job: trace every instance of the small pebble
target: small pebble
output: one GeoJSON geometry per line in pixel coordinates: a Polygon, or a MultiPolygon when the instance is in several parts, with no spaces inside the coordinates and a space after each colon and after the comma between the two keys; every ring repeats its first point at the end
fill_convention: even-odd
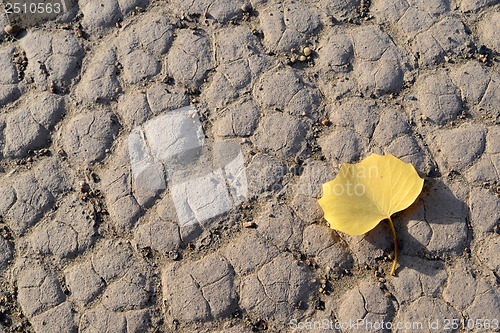
{"type": "Polygon", "coordinates": [[[303,62],[306,61],[307,58],[303,55],[302,54],[299,58],[299,61],[303,62]]]}
{"type": "Polygon", "coordinates": [[[88,184],[86,182],[82,181],[81,183],[80,181],[80,192],[84,193],[87,192],[88,192],[89,188],[88,189],[88,184]]]}
{"type": "Polygon", "coordinates": [[[383,278],[379,278],[378,280],[380,283],[384,283],[387,281],[383,278]]]}
{"type": "Polygon", "coordinates": [[[179,252],[174,250],[175,251],[170,251],[169,253],[169,257],[173,260],[178,260],[179,256],[179,252]]]}
{"type": "Polygon", "coordinates": [[[303,50],[304,57],[305,55],[306,57],[311,55],[312,51],[309,47],[305,47],[303,50]]]}
{"type": "Polygon", "coordinates": [[[322,121],[322,125],[327,126],[329,126],[331,123],[331,121],[327,119],[326,119],[322,121]]]}
{"type": "Polygon", "coordinates": [[[248,228],[254,228],[256,227],[256,223],[251,221],[248,221],[243,223],[243,227],[248,228]]]}
{"type": "Polygon", "coordinates": [[[77,27],[76,26],[73,30],[74,33],[76,37],[81,38],[83,38],[83,32],[81,28],[77,27]]]}
{"type": "Polygon", "coordinates": [[[246,3],[242,5],[241,10],[244,12],[250,12],[252,9],[252,7],[250,3],[246,3]]]}
{"type": "Polygon", "coordinates": [[[4,29],[5,33],[13,37],[17,36],[21,29],[19,26],[15,25],[10,25],[9,23],[4,29]]]}
{"type": "Polygon", "coordinates": [[[50,92],[55,94],[57,91],[57,90],[56,86],[54,82],[50,82],[49,86],[49,90],[50,92]]]}

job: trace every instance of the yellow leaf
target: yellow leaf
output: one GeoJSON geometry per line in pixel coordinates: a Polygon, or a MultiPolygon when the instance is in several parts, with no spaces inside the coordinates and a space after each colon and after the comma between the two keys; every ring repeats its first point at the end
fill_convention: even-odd
{"type": "MultiPolygon", "coordinates": [[[[337,177],[331,181],[323,184],[323,196],[319,199],[319,203],[323,210],[325,219],[330,223],[331,228],[343,232],[353,235],[361,235],[373,229],[384,219],[388,219],[395,237],[395,232],[392,224],[391,215],[407,208],[415,201],[422,189],[424,180],[419,177],[413,166],[400,160],[392,155],[382,155],[373,154],[357,164],[342,164],[337,177]]],[[[395,244],[395,253],[397,250],[397,244],[395,244]]]]}

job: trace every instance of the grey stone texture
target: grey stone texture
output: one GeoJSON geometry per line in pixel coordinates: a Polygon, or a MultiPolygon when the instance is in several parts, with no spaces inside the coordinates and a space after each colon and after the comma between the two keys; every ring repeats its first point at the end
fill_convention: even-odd
{"type": "Polygon", "coordinates": [[[22,109],[12,113],[7,116],[4,134],[5,136],[5,142],[4,155],[7,157],[22,157],[26,155],[27,151],[43,147],[48,145],[49,137],[48,131],[46,130],[35,121],[29,111],[25,109],[22,109]]]}
{"type": "Polygon", "coordinates": [[[323,38],[317,49],[318,57],[318,66],[324,75],[340,73],[349,71],[347,69],[354,59],[354,49],[352,41],[350,37],[346,32],[341,30],[331,33],[323,38]]]}
{"type": "Polygon", "coordinates": [[[107,309],[101,305],[84,313],[81,317],[78,328],[80,332],[100,332],[104,331],[133,332],[147,332],[151,330],[152,325],[150,313],[146,310],[137,310],[118,312],[114,312],[107,309]]]}
{"type": "Polygon", "coordinates": [[[93,211],[91,205],[83,203],[78,196],[72,196],[63,202],[60,206],[52,221],[45,223],[41,223],[34,229],[32,234],[29,238],[30,248],[30,252],[47,256],[53,256],[56,262],[72,259],[78,254],[83,252],[93,245],[95,238],[96,221],[87,213],[93,211]]]}
{"type": "Polygon", "coordinates": [[[184,321],[196,321],[227,316],[236,310],[236,296],[234,280],[234,273],[227,260],[218,255],[211,255],[189,266],[184,266],[178,269],[175,264],[165,268],[162,274],[163,290],[163,296],[165,301],[169,307],[168,311],[173,318],[184,321]],[[223,290],[223,294],[219,293],[223,290]]]}
{"type": "Polygon", "coordinates": [[[251,99],[242,99],[230,105],[218,114],[214,123],[214,134],[221,138],[242,137],[246,137],[252,135],[258,124],[260,117],[259,109],[251,99]]]}
{"type": "MultiPolygon", "coordinates": [[[[405,331],[430,331],[428,320],[444,319],[500,319],[499,259],[500,81],[499,69],[498,0],[348,0],[157,0],[72,0],[69,14],[10,35],[4,29],[11,19],[0,13],[0,331],[59,332],[289,332],[292,318],[303,322],[327,319],[423,323],[424,327],[405,331]],[[395,243],[387,220],[364,235],[352,236],[331,229],[317,200],[323,195],[322,185],[336,177],[342,163],[357,163],[373,153],[393,155],[413,165],[425,184],[422,193],[409,208],[392,216],[400,252],[395,276],[389,275],[395,243]]],[[[349,332],[347,328],[312,332],[349,332]]],[[[352,331],[395,331],[371,328],[352,331]]]]}
{"type": "Polygon", "coordinates": [[[6,116],[3,131],[4,140],[3,155],[6,158],[14,158],[25,157],[29,151],[49,146],[51,142],[50,133],[49,131],[53,130],[55,125],[59,122],[66,112],[64,98],[49,92],[42,92],[39,94],[31,94],[22,99],[17,109],[12,111],[6,116]]]}
{"type": "Polygon", "coordinates": [[[40,30],[34,30],[21,39],[20,46],[26,51],[26,56],[29,60],[26,70],[26,75],[32,77],[36,84],[46,86],[53,82],[60,87],[66,87],[73,83],[72,80],[78,76],[84,52],[75,36],[69,31],[59,31],[56,33],[40,30]]]}
{"type": "Polygon", "coordinates": [[[443,131],[439,136],[437,143],[441,148],[440,154],[445,161],[448,170],[457,170],[465,168],[474,162],[483,152],[485,148],[485,132],[484,128],[470,124],[465,124],[457,128],[443,131]]]}
{"type": "MultiPolygon", "coordinates": [[[[421,330],[423,332],[431,332],[434,328],[428,324],[442,318],[458,318],[458,313],[446,303],[442,300],[438,298],[432,298],[427,296],[423,296],[409,305],[402,308],[395,319],[401,322],[419,322],[423,323],[421,330]]],[[[412,331],[413,327],[409,329],[404,328],[396,330],[399,332],[403,332],[412,331]]],[[[452,329],[452,331],[456,331],[456,329],[452,329]]]]}
{"type": "Polygon", "coordinates": [[[391,3],[382,0],[378,0],[373,3],[371,8],[374,14],[381,22],[388,23],[397,30],[398,36],[410,44],[409,49],[416,55],[419,64],[423,66],[433,65],[443,62],[446,56],[457,56],[463,54],[466,50],[466,44],[472,41],[470,34],[463,21],[458,18],[453,16],[450,12],[452,5],[447,1],[440,0],[424,2],[422,1],[396,1],[391,3]]]}
{"type": "Polygon", "coordinates": [[[148,0],[115,0],[103,3],[89,0],[82,1],[78,1],[83,15],[83,19],[82,24],[85,29],[95,33],[104,32],[108,29],[115,26],[115,24],[123,19],[123,17],[132,11],[137,10],[136,7],[144,8],[148,6],[149,2],[148,0]]]}
{"type": "Polygon", "coordinates": [[[302,233],[305,222],[296,217],[290,207],[278,205],[271,202],[264,209],[262,214],[256,218],[256,225],[257,223],[259,233],[271,243],[283,250],[283,249],[298,250],[301,244],[302,238],[302,233]]]}
{"type": "Polygon", "coordinates": [[[276,248],[260,236],[260,233],[252,230],[242,232],[241,236],[233,242],[229,244],[224,250],[224,254],[234,268],[236,273],[242,275],[246,275],[254,272],[268,262],[279,253],[276,248]]]}
{"type": "Polygon", "coordinates": [[[75,265],[66,269],[65,274],[67,285],[72,294],[72,298],[75,303],[81,306],[85,306],[95,298],[103,289],[105,285],[102,279],[94,270],[90,261],[85,263],[75,265]]]}
{"type": "Polygon", "coordinates": [[[35,316],[32,320],[32,324],[37,332],[53,332],[58,331],[73,332],[77,332],[78,315],[70,302],[65,302],[52,308],[45,312],[39,315],[35,316]]]}
{"type": "Polygon", "coordinates": [[[123,95],[118,100],[118,113],[121,119],[122,124],[132,128],[141,125],[154,116],[164,112],[176,109],[187,105],[189,102],[186,94],[178,89],[173,89],[162,83],[158,83],[150,87],[146,93],[139,91],[133,91],[123,95]]]}
{"type": "Polygon", "coordinates": [[[93,102],[112,99],[117,96],[117,90],[119,91],[121,87],[118,77],[119,71],[115,64],[117,60],[116,48],[108,45],[106,49],[94,55],[92,59],[88,60],[83,64],[84,72],[80,82],[76,91],[80,98],[89,102],[93,102]]]}
{"type": "Polygon", "coordinates": [[[264,44],[268,50],[275,52],[289,51],[292,48],[300,47],[317,29],[321,27],[321,21],[316,7],[292,1],[284,1],[282,4],[271,5],[263,10],[260,15],[260,21],[264,37],[264,44]]]}
{"type": "Polygon", "coordinates": [[[275,113],[262,118],[253,137],[256,146],[265,152],[269,152],[274,154],[278,157],[285,158],[297,155],[304,151],[306,148],[307,140],[307,130],[310,124],[302,122],[296,117],[280,113],[275,113]]]}
{"type": "Polygon", "coordinates": [[[440,72],[442,73],[432,74],[421,78],[419,82],[419,92],[418,101],[421,114],[427,117],[428,121],[441,125],[445,124],[456,119],[456,118],[462,110],[462,103],[457,88],[446,73],[440,72]]]}
{"type": "Polygon", "coordinates": [[[158,217],[157,219],[153,220],[148,223],[141,225],[136,229],[135,236],[137,244],[143,248],[148,247],[161,253],[167,253],[180,247],[182,243],[180,238],[179,227],[176,223],[169,221],[165,221],[158,217]]]}
{"type": "Polygon", "coordinates": [[[0,74],[0,105],[4,105],[9,103],[15,100],[20,96],[20,92],[17,83],[19,82],[17,69],[13,63],[12,58],[13,60],[14,49],[11,47],[2,47],[0,50],[0,61],[2,68],[0,74]]]}
{"type": "Polygon", "coordinates": [[[465,13],[471,12],[475,12],[481,9],[495,4],[496,2],[493,0],[483,0],[477,1],[464,0],[460,1],[459,6],[460,10],[465,13]]]}
{"type": "Polygon", "coordinates": [[[5,269],[11,262],[14,256],[14,250],[11,242],[2,237],[0,239],[0,251],[1,249],[0,256],[0,267],[1,269],[5,269]]]}
{"type": "Polygon", "coordinates": [[[283,178],[287,173],[287,165],[269,154],[256,154],[252,159],[246,170],[248,179],[248,185],[251,192],[259,193],[267,191],[279,192],[282,188],[282,182],[283,178]]]}
{"type": "Polygon", "coordinates": [[[302,247],[305,254],[314,258],[322,266],[331,268],[336,267],[343,269],[348,269],[352,267],[353,263],[352,256],[345,245],[332,229],[326,226],[315,224],[306,227],[303,232],[303,240],[302,247]]]}
{"type": "MultiPolygon", "coordinates": [[[[349,322],[349,320],[354,321],[360,319],[365,319],[366,321],[373,322],[387,321],[391,319],[394,314],[394,307],[388,298],[384,296],[384,292],[372,281],[362,281],[359,285],[346,293],[343,298],[342,302],[339,307],[338,314],[340,322],[349,322]]],[[[376,331],[374,328],[370,329],[363,326],[361,328],[362,331],[376,331]]]]}
{"type": "Polygon", "coordinates": [[[91,164],[101,161],[106,155],[106,149],[110,148],[114,138],[118,131],[119,125],[111,112],[107,111],[95,112],[85,111],[78,114],[71,119],[64,130],[63,135],[64,145],[65,151],[77,161],[84,163],[91,164]]]}
{"type": "Polygon", "coordinates": [[[165,66],[167,69],[167,73],[180,82],[195,86],[199,86],[207,76],[207,72],[213,68],[213,61],[211,44],[210,40],[206,34],[201,32],[184,30],[179,32],[178,36],[174,40],[171,48],[165,60],[165,66]]]}
{"type": "Polygon", "coordinates": [[[498,145],[499,139],[499,130],[495,127],[489,127],[486,137],[486,143],[485,150],[480,159],[471,167],[469,169],[466,174],[466,178],[472,183],[478,185],[484,182],[494,182],[498,178],[498,174],[497,170],[499,161],[499,149],[498,145]]]}
{"type": "Polygon", "coordinates": [[[128,151],[126,145],[122,144],[118,149],[112,163],[105,170],[102,180],[102,189],[105,194],[105,200],[111,217],[114,223],[115,230],[122,232],[130,231],[135,224],[142,213],[142,209],[133,193],[132,182],[132,171],[130,165],[127,165],[128,159],[128,151]]]}
{"type": "Polygon", "coordinates": [[[252,35],[247,31],[242,30],[238,30],[230,35],[225,33],[216,36],[216,60],[219,64],[216,72],[210,80],[208,88],[201,94],[210,108],[224,108],[230,104],[238,100],[238,98],[243,98],[246,93],[250,92],[258,80],[263,70],[269,68],[272,63],[272,58],[255,51],[253,47],[256,43],[256,37],[252,35]],[[230,40],[234,39],[241,40],[241,43],[231,46],[226,45],[227,42],[222,43],[219,39],[230,40]],[[244,47],[248,44],[248,48],[244,47]]]}
{"type": "Polygon", "coordinates": [[[19,296],[19,302],[24,313],[29,318],[62,303],[65,297],[63,293],[59,282],[54,272],[44,264],[37,262],[23,262],[17,269],[18,271],[16,277],[19,296]]]}
{"type": "Polygon", "coordinates": [[[492,232],[494,227],[500,222],[500,216],[497,215],[500,207],[500,199],[488,190],[479,188],[474,188],[471,192],[469,200],[469,205],[471,209],[471,221],[474,231],[481,234],[492,232]]]}
{"type": "Polygon", "coordinates": [[[500,16],[498,12],[492,12],[484,17],[481,21],[479,25],[479,35],[483,43],[493,50],[497,52],[500,50],[500,40],[497,34],[494,33],[494,31],[497,31],[500,24],[500,16]]]}
{"type": "Polygon", "coordinates": [[[240,293],[240,307],[248,312],[258,316],[268,318],[272,326],[281,326],[279,323],[283,321],[288,321],[294,317],[295,308],[299,302],[307,300],[312,280],[307,267],[295,264],[290,255],[282,254],[265,265],[256,273],[246,276],[242,281],[240,293]]]}
{"type": "Polygon", "coordinates": [[[51,209],[54,202],[54,198],[52,194],[38,182],[34,176],[28,173],[25,173],[8,180],[4,183],[0,191],[2,192],[4,200],[2,202],[1,213],[10,229],[17,235],[22,235],[31,227],[35,225],[47,211],[51,209]]]}
{"type": "Polygon", "coordinates": [[[289,68],[283,68],[279,67],[266,72],[261,76],[254,89],[253,95],[263,110],[276,111],[281,112],[295,116],[302,116],[304,112],[308,118],[318,120],[321,111],[320,98],[318,93],[311,84],[307,78],[301,77],[298,72],[289,68]],[[276,92],[276,86],[281,86],[285,88],[276,92]]]}
{"type": "Polygon", "coordinates": [[[239,18],[241,15],[241,8],[245,1],[239,0],[235,1],[219,0],[188,1],[175,0],[172,4],[173,9],[178,12],[190,15],[204,15],[209,19],[221,23],[226,23],[233,19],[239,18]]]}
{"type": "Polygon", "coordinates": [[[404,73],[401,56],[397,49],[388,36],[378,28],[370,26],[357,29],[353,31],[352,36],[354,48],[354,53],[357,59],[354,65],[354,73],[359,85],[359,89],[364,93],[374,93],[379,95],[384,93],[397,92],[402,87],[404,73]]]}

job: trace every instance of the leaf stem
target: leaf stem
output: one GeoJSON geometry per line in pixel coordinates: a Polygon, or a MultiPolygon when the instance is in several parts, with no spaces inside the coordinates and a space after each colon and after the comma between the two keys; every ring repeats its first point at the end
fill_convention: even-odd
{"type": "Polygon", "coordinates": [[[394,259],[390,275],[394,276],[395,274],[397,264],[398,256],[398,251],[397,238],[395,228],[391,218],[390,216],[388,219],[392,231],[394,242],[394,259]]]}

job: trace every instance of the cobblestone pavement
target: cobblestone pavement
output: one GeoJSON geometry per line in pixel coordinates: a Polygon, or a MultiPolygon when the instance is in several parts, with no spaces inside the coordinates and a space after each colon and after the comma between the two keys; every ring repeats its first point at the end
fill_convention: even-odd
{"type": "Polygon", "coordinates": [[[393,322],[393,331],[406,331],[395,323],[423,322],[422,333],[431,331],[427,322],[438,320],[440,332],[455,318],[460,323],[455,331],[486,327],[477,331],[500,331],[500,181],[500,71],[500,11],[496,0],[253,0],[80,0],[60,21],[24,29],[14,38],[2,30],[9,23],[3,12],[0,16],[0,158],[0,332],[201,332],[300,331],[307,323],[322,322],[312,332],[391,331],[380,322],[393,322]],[[219,197],[216,172],[208,179],[180,188],[139,186],[132,170],[128,137],[143,124],[150,143],[162,133],[162,124],[147,122],[189,104],[195,105],[202,129],[201,142],[229,141],[238,144],[249,187],[242,203],[220,211],[211,211],[204,195],[219,197]],[[392,154],[413,165],[425,181],[423,193],[412,207],[394,217],[401,253],[396,277],[388,274],[394,253],[390,227],[385,222],[364,236],[351,236],[331,231],[318,204],[322,183],[335,178],[341,163],[358,161],[372,153],[392,154]],[[180,223],[176,204],[191,205],[198,223],[180,223]],[[373,327],[324,327],[327,320],[371,322],[373,327]],[[192,202],[175,200],[180,192],[199,199],[192,202]]]}

